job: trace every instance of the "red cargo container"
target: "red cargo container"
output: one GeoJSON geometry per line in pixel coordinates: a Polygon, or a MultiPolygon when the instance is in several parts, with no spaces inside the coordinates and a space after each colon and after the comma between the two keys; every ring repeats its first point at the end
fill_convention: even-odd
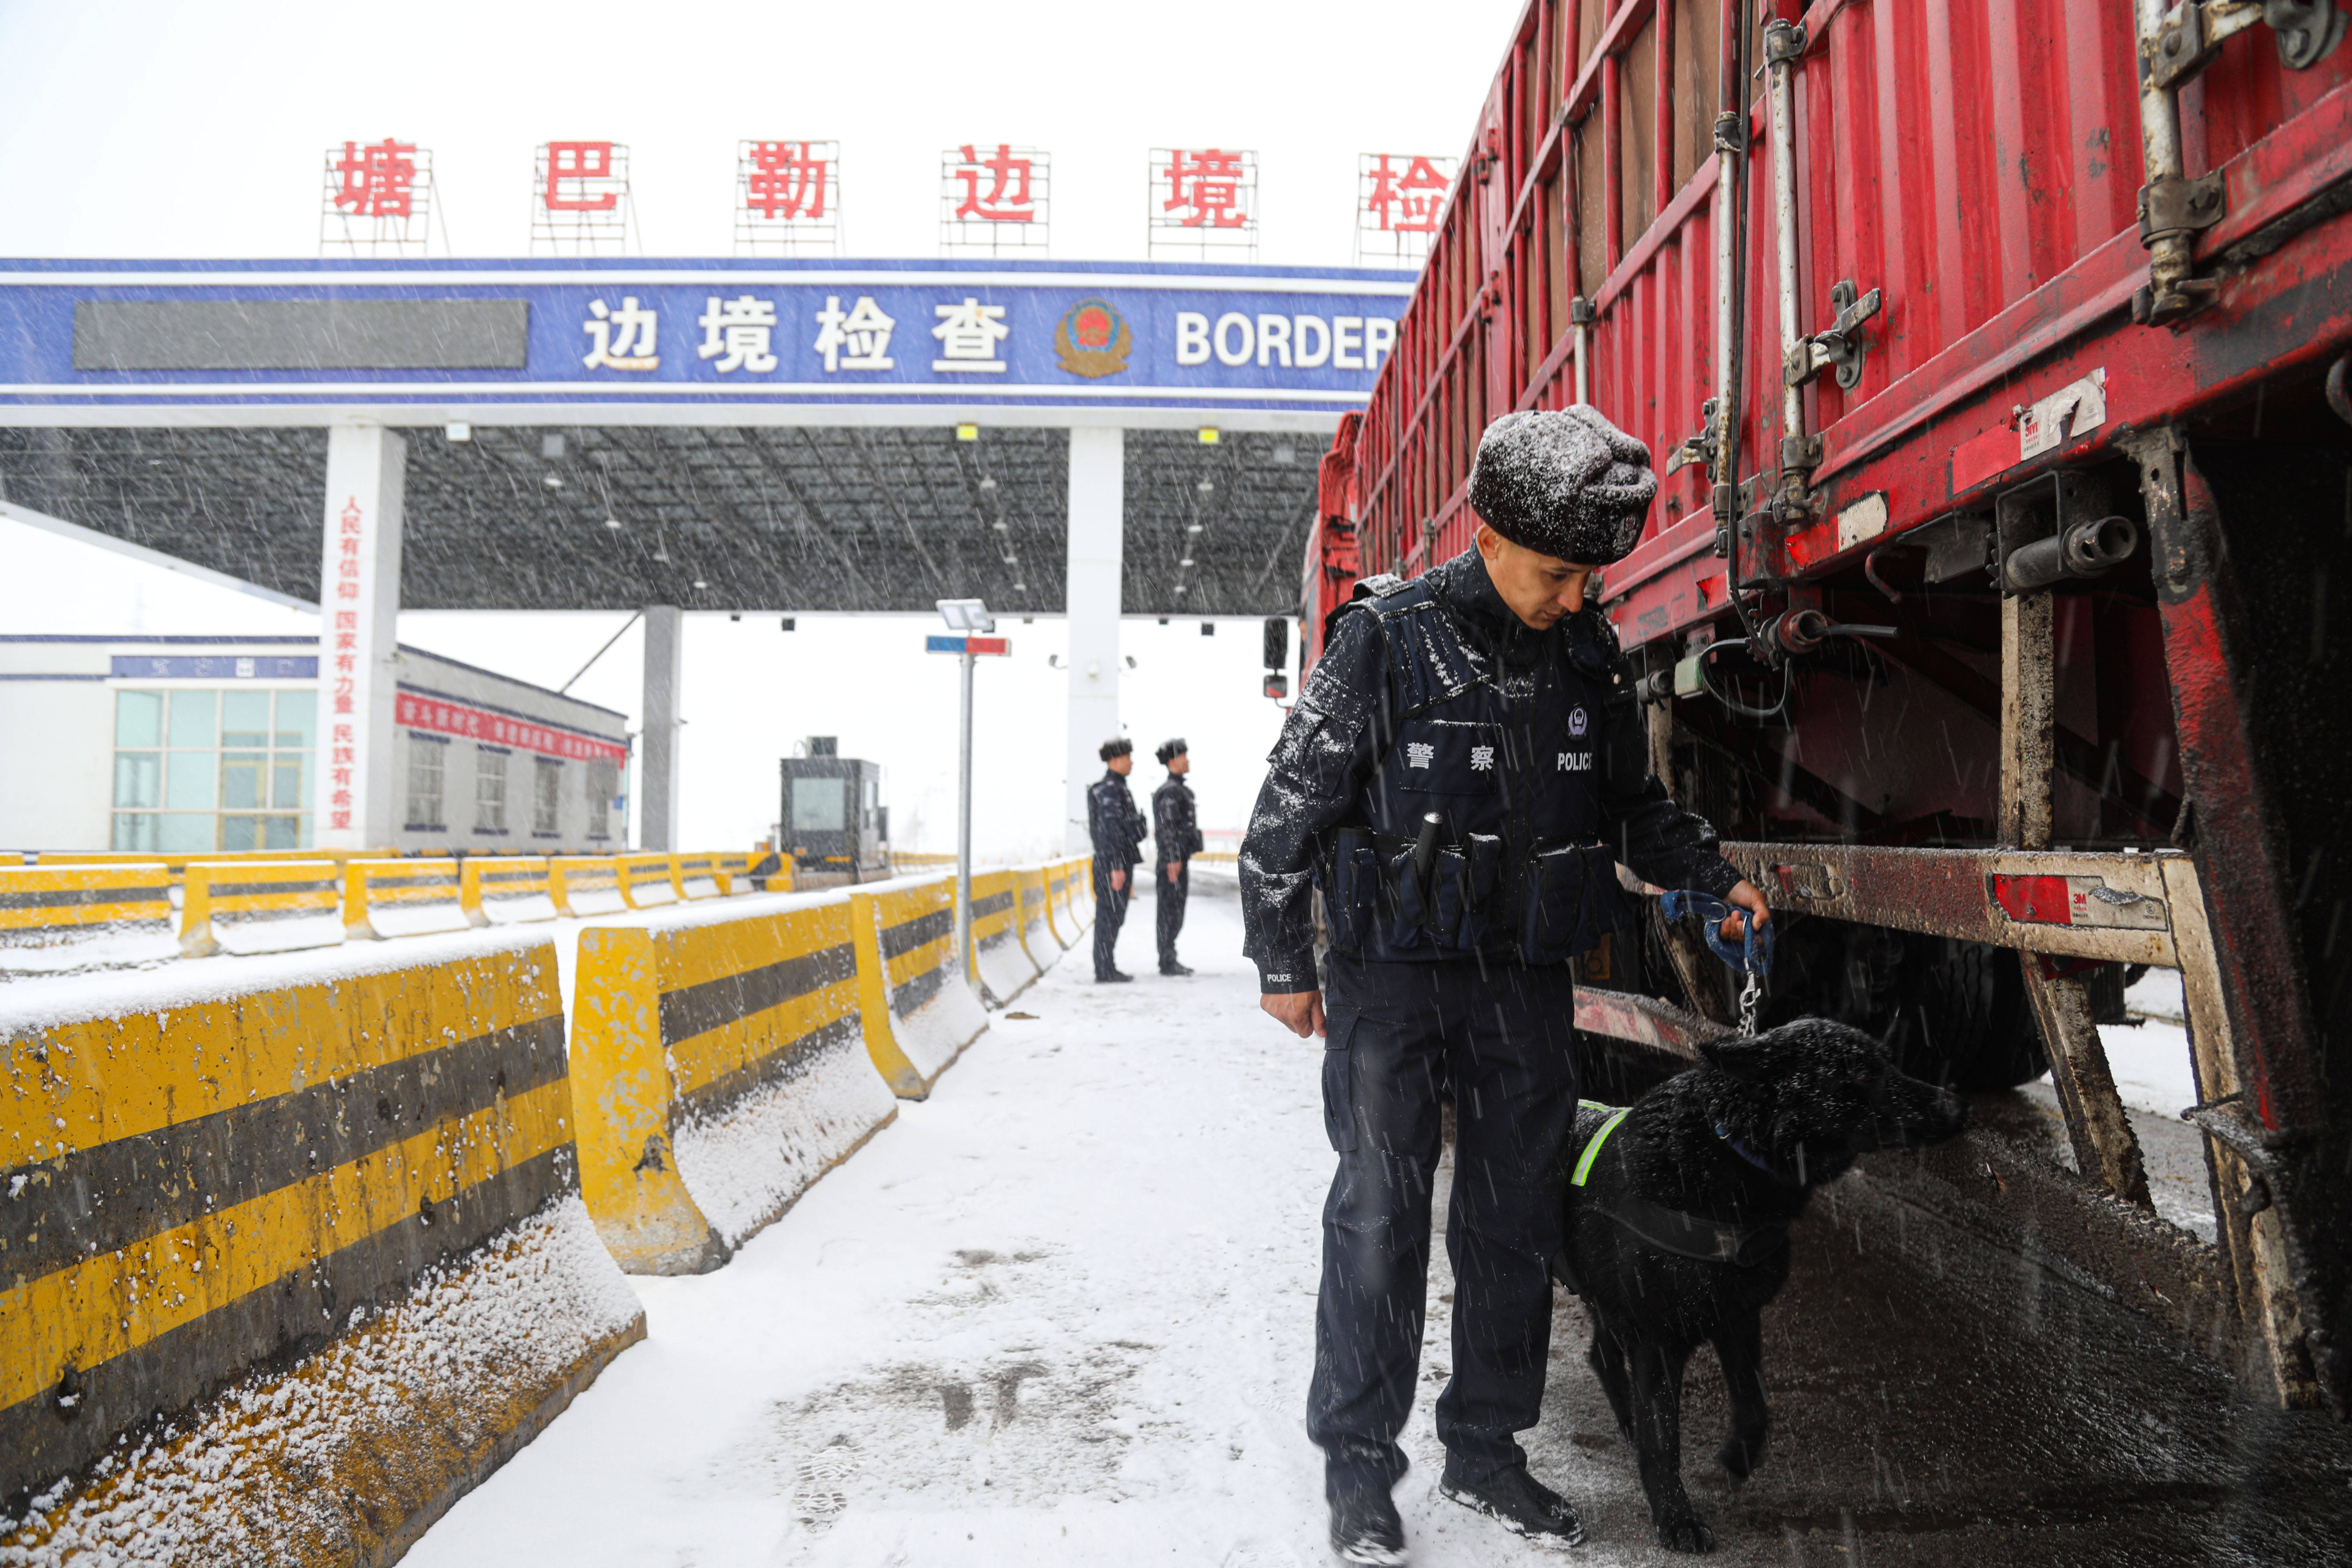
{"type": "MultiPolygon", "coordinates": [[[[1469,544],[1468,471],[1481,429],[1503,412],[1588,401],[1650,445],[1665,477],[1641,546],[1603,577],[1606,607],[1642,672],[1658,769],[1796,921],[1775,1006],[1865,1020],[1980,1086],[2053,1068],[2081,1172],[2117,1200],[2145,1208],[2147,1184],[2094,1025],[2126,963],[2182,970],[2222,1239],[2158,1280],[2129,1246],[2084,1263],[2190,1339],[2225,1315],[2239,1367],[2293,1404],[2352,1394],[2352,926],[2340,889],[2352,858],[2352,702],[2342,696],[2352,531],[2352,54],[2332,0],[1532,0],[1482,110],[1439,237],[1369,409],[1327,456],[1304,587],[1308,656],[1360,574],[1416,572],[1469,544]]],[[[1621,943],[1625,983],[1727,1017],[1718,977],[1656,920],[1621,943]]]]}

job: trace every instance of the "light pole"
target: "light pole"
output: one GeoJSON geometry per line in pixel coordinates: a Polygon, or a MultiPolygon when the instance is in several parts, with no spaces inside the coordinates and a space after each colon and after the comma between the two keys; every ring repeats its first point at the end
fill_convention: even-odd
{"type": "Polygon", "coordinates": [[[957,862],[954,912],[956,950],[966,970],[968,984],[975,972],[971,941],[971,813],[975,648],[971,646],[974,636],[993,632],[993,621],[983,602],[976,600],[936,600],[937,607],[950,630],[961,635],[953,639],[934,639],[934,643],[952,641],[959,656],[961,689],[957,862]]]}

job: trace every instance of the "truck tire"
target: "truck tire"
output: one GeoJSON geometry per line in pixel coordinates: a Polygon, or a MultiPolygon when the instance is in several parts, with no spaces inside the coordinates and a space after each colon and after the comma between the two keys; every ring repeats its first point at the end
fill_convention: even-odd
{"type": "Polygon", "coordinates": [[[1889,1040],[1904,1070],[1965,1090],[1982,1092],[2012,1089],[2041,1076],[2048,1066],[2016,952],[1990,945],[1948,938],[1912,935],[1909,943],[1902,1040],[1889,1040]]]}
{"type": "Polygon", "coordinates": [[[2039,1077],[2048,1067],[2016,954],[1995,946],[1814,916],[1789,920],[1780,939],[1769,998],[1761,1020],[1768,1026],[1802,1016],[1828,1017],[1870,1033],[1885,1043],[1897,1066],[1913,1076],[1963,1090],[1984,1092],[2011,1089],[2039,1077]]]}

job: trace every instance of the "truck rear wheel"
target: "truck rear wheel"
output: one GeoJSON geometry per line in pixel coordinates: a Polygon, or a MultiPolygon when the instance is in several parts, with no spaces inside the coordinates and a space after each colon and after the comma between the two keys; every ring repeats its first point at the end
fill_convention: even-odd
{"type": "Polygon", "coordinates": [[[2048,1067],[2016,953],[1988,944],[1816,917],[1791,919],[1782,935],[1772,994],[1762,1021],[1769,1025],[1808,1016],[1828,1017],[1866,1031],[1885,1041],[1898,1067],[1913,1076],[1972,1092],[2014,1088],[2041,1075],[2048,1067]]]}
{"type": "Polygon", "coordinates": [[[1989,1091],[2011,1089],[2032,1080],[2047,1069],[2047,1061],[2016,952],[1990,945],[1948,938],[1913,935],[1908,944],[1906,1003],[1891,1046],[1904,1070],[1967,1090],[1989,1091]]]}

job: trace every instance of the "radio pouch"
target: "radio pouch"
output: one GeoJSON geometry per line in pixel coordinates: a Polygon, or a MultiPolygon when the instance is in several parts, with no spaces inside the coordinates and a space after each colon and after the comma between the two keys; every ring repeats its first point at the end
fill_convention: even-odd
{"type": "Polygon", "coordinates": [[[1390,918],[1387,934],[1389,946],[1402,951],[1420,945],[1430,913],[1422,883],[1413,868],[1410,847],[1388,858],[1383,866],[1384,879],[1391,900],[1390,918]]]}
{"type": "Polygon", "coordinates": [[[1538,852],[1528,864],[1521,911],[1519,943],[1523,960],[1529,964],[1549,964],[1563,961],[1574,951],[1583,906],[1586,864],[1584,849],[1575,847],[1561,847],[1538,852]]]}
{"type": "Polygon", "coordinates": [[[1380,904],[1378,859],[1371,834],[1364,829],[1343,829],[1338,834],[1332,886],[1328,890],[1327,912],[1330,924],[1334,948],[1351,952],[1360,949],[1372,931],[1380,904]]]}
{"type": "Polygon", "coordinates": [[[1584,859],[1582,880],[1583,891],[1571,952],[1578,955],[1599,947],[1619,922],[1622,901],[1614,855],[1606,845],[1592,845],[1577,851],[1584,859]]]}

